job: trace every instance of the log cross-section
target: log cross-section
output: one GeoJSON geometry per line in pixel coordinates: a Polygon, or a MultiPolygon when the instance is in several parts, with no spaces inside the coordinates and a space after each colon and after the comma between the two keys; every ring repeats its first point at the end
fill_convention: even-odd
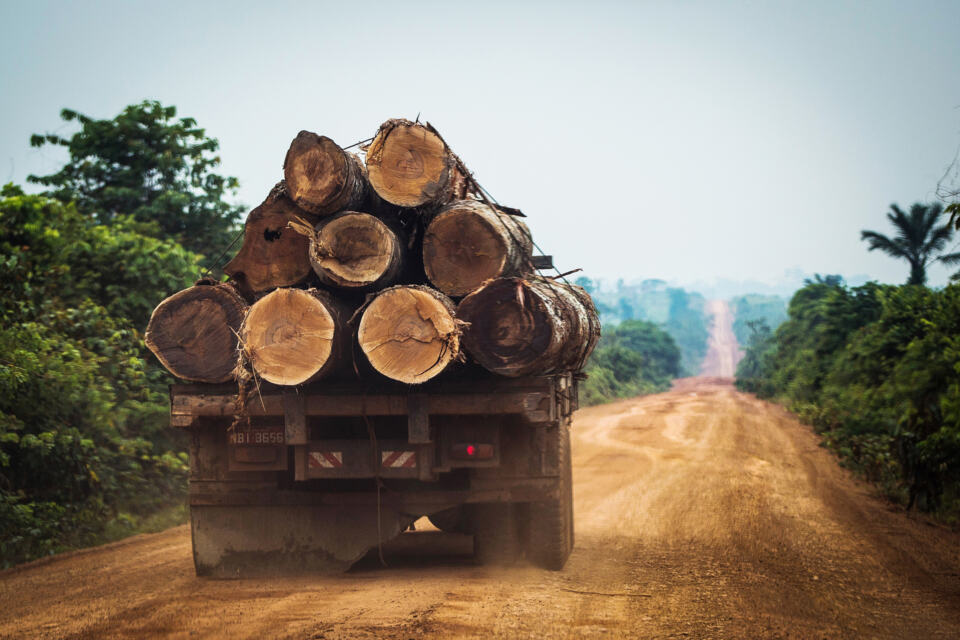
{"type": "Polygon", "coordinates": [[[247,311],[247,304],[230,284],[203,284],[180,291],[161,302],[153,312],[144,336],[145,344],[172,374],[184,380],[207,383],[225,382],[231,379],[237,362],[237,333],[247,311]]]}
{"type": "Polygon", "coordinates": [[[400,276],[404,265],[404,246],[397,233],[381,220],[367,213],[348,211],[322,220],[311,235],[309,258],[314,271],[324,285],[350,291],[367,291],[381,289],[396,282],[400,276]]]}
{"type": "Polygon", "coordinates": [[[316,290],[278,289],[257,301],[250,309],[240,331],[240,337],[243,353],[255,372],[266,381],[281,385],[299,385],[318,379],[334,371],[348,359],[351,334],[347,325],[350,314],[348,308],[325,292],[316,290]]]}
{"type": "Polygon", "coordinates": [[[289,199],[284,183],[280,182],[273,189],[264,202],[250,213],[245,224],[243,245],[238,253],[224,268],[224,272],[239,282],[241,287],[249,297],[275,288],[295,285],[304,281],[311,273],[311,266],[307,254],[310,240],[288,228],[289,222],[305,218],[310,222],[317,220],[300,209],[289,199]]]}
{"type": "Polygon", "coordinates": [[[358,343],[371,366],[386,377],[409,384],[419,384],[436,376],[458,357],[460,352],[460,327],[454,317],[454,309],[450,300],[435,290],[421,286],[396,286],[382,292],[364,308],[358,331],[358,343]]]}
{"type": "Polygon", "coordinates": [[[383,200],[402,207],[419,207],[429,204],[441,204],[461,195],[465,186],[463,174],[459,170],[456,158],[441,137],[425,126],[402,119],[392,119],[382,125],[367,150],[366,163],[370,185],[383,200]]]}
{"type": "Polygon", "coordinates": [[[332,139],[307,131],[301,131],[291,143],[284,161],[284,176],[291,198],[300,208],[319,216],[329,215],[343,210],[358,208],[364,202],[367,186],[364,167],[356,156],[343,150],[332,139]]]}
{"type": "Polygon", "coordinates": [[[431,283],[446,294],[455,297],[461,297],[480,287],[486,281],[495,278],[518,275],[532,271],[532,240],[529,230],[520,219],[503,213],[484,203],[473,200],[460,200],[446,205],[432,218],[425,232],[423,243],[423,257],[425,272],[431,283]]]}

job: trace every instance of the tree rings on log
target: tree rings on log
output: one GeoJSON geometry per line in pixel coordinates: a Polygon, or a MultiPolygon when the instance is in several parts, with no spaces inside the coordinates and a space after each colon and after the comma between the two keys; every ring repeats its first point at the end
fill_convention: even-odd
{"type": "Polygon", "coordinates": [[[531,270],[532,239],[529,231],[524,223],[481,202],[470,200],[460,200],[446,205],[433,217],[426,230],[423,242],[423,256],[425,272],[431,283],[447,295],[461,297],[480,287],[486,280],[522,274],[531,270]]]}
{"type": "Polygon", "coordinates": [[[224,268],[224,272],[240,282],[241,288],[251,295],[279,287],[291,286],[303,282],[312,272],[308,255],[309,239],[288,228],[288,223],[306,215],[289,199],[284,183],[280,182],[273,189],[262,204],[250,212],[245,224],[243,245],[238,253],[224,268]]]}
{"type": "Polygon", "coordinates": [[[410,384],[422,383],[441,373],[460,354],[460,327],[454,316],[454,307],[446,296],[430,288],[421,286],[396,286],[382,292],[364,308],[358,331],[358,341],[361,349],[373,368],[388,378],[410,384]]]}
{"type": "Polygon", "coordinates": [[[425,126],[401,119],[395,119],[384,122],[367,150],[366,163],[370,185],[383,200],[402,207],[413,207],[448,202],[454,195],[455,189],[463,189],[463,177],[458,170],[455,158],[441,137],[425,126]]]}
{"type": "Polygon", "coordinates": [[[458,318],[467,323],[464,333],[464,348],[481,365],[492,372],[509,377],[546,374],[581,369],[599,337],[599,318],[589,296],[573,287],[544,279],[504,278],[492,281],[464,298],[457,309],[458,318]]]}
{"type": "Polygon", "coordinates": [[[348,358],[351,336],[348,326],[349,310],[327,293],[317,290],[277,289],[252,305],[240,331],[240,338],[243,352],[256,374],[269,382],[280,385],[297,385],[316,380],[332,372],[348,358]]]}
{"type": "Polygon", "coordinates": [[[307,131],[301,131],[291,143],[284,161],[284,176],[291,199],[301,208],[313,214],[323,216],[347,209],[360,208],[366,193],[366,179],[363,165],[356,156],[345,151],[330,139],[307,131]]]}
{"type": "Polygon", "coordinates": [[[247,310],[247,304],[231,285],[225,284],[210,285],[200,284],[179,292],[165,299],[153,311],[143,341],[169,372],[183,380],[206,383],[222,383],[232,379],[237,360],[237,334],[247,310]]]}
{"type": "Polygon", "coordinates": [[[348,211],[323,220],[318,224],[310,242],[309,259],[314,271],[323,284],[347,290],[360,291],[379,290],[397,281],[402,271],[404,260],[404,247],[397,235],[387,224],[370,214],[348,211]]]}

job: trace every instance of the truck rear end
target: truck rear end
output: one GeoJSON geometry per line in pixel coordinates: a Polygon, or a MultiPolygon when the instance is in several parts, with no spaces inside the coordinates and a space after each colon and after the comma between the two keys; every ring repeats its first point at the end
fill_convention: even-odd
{"type": "Polygon", "coordinates": [[[543,568],[561,569],[573,545],[572,491],[569,433],[571,415],[577,406],[577,381],[570,373],[514,379],[490,376],[449,377],[413,387],[394,383],[326,382],[291,388],[262,384],[240,402],[235,384],[172,385],[171,390],[171,425],[190,430],[190,509],[196,574],[230,578],[253,574],[344,570],[373,548],[403,533],[418,517],[427,516],[442,530],[473,534],[475,555],[480,562],[512,562],[523,556],[543,568]]]}

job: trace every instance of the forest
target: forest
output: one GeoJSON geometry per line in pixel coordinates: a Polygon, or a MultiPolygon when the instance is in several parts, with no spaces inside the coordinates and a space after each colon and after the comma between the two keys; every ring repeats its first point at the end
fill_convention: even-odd
{"type": "Polygon", "coordinates": [[[191,284],[218,249],[226,246],[240,210],[223,202],[236,186],[236,180],[215,174],[217,144],[191,118],[177,118],[175,108],[152,102],[129,106],[113,120],[95,120],[67,109],[61,114],[66,123],[79,125],[79,131],[68,140],[56,135],[34,135],[32,145],[65,147],[70,158],[60,171],[47,176],[31,176],[30,181],[46,190],[32,196],[10,183],[0,193],[0,413],[0,567],[63,550],[115,539],[137,531],[157,529],[183,520],[187,465],[184,441],[168,427],[167,375],[145,349],[141,334],[156,303],[170,292],[191,284]]]}
{"type": "Polygon", "coordinates": [[[960,263],[960,254],[945,251],[955,229],[946,221],[940,205],[915,204],[908,214],[894,205],[887,217],[898,233],[893,237],[865,229],[861,238],[873,249],[905,261],[910,272],[905,285],[868,284],[848,287],[840,276],[818,276],[796,292],[788,304],[788,319],[774,331],[763,318],[745,322],[750,333],[735,381],[739,389],[779,401],[813,426],[844,464],[878,485],[886,495],[910,508],[933,512],[953,523],[960,514],[960,283],[937,289],[926,286],[927,267],[935,261],[951,264],[960,263]]]}

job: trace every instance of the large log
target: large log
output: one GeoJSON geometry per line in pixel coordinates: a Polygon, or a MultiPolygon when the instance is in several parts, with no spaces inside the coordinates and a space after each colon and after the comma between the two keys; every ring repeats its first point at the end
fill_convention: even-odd
{"type": "Polygon", "coordinates": [[[284,177],[292,200],[302,209],[318,216],[329,215],[343,210],[360,208],[364,201],[367,189],[367,183],[364,166],[356,156],[343,150],[329,138],[302,130],[291,143],[284,161],[284,177]]]}
{"type": "Polygon", "coordinates": [[[397,232],[381,220],[367,213],[348,211],[322,220],[311,234],[309,259],[314,271],[323,284],[349,291],[369,291],[382,289],[396,282],[402,273],[404,263],[405,247],[397,232]]]}
{"type": "Polygon", "coordinates": [[[319,379],[335,371],[349,359],[351,335],[348,325],[350,309],[327,293],[313,289],[277,289],[252,305],[240,330],[240,340],[244,355],[256,374],[269,382],[280,385],[298,385],[319,379]]]}
{"type": "Polygon", "coordinates": [[[237,362],[237,333],[247,311],[247,304],[230,284],[199,284],[168,297],[157,306],[152,314],[144,336],[145,344],[171,373],[181,379],[205,383],[221,383],[231,379],[237,362]]]}
{"type": "Polygon", "coordinates": [[[370,365],[378,372],[391,379],[410,384],[422,383],[436,376],[460,356],[460,325],[455,319],[453,304],[446,296],[430,288],[422,286],[396,286],[382,292],[364,308],[358,331],[358,342],[370,365]]]}
{"type": "Polygon", "coordinates": [[[532,271],[532,240],[529,230],[522,221],[475,200],[460,200],[446,205],[432,218],[425,232],[423,243],[423,256],[425,272],[431,283],[449,296],[459,297],[466,295],[491,279],[518,275],[532,271]]]}
{"type": "Polygon", "coordinates": [[[466,351],[485,368],[497,374],[512,377],[547,374],[561,371],[581,369],[597,342],[600,332],[599,318],[588,294],[579,288],[544,279],[503,278],[491,282],[464,298],[457,309],[457,317],[466,323],[463,340],[466,351]]]}
{"type": "Polygon", "coordinates": [[[366,164],[370,186],[385,201],[403,207],[419,207],[430,204],[442,204],[454,198],[463,198],[466,187],[466,178],[459,169],[456,158],[441,137],[427,127],[402,119],[391,119],[381,126],[366,152],[366,164]]]}
{"type": "Polygon", "coordinates": [[[312,272],[308,256],[309,239],[288,228],[289,222],[306,217],[312,221],[316,220],[297,207],[289,198],[284,182],[280,182],[270,192],[264,202],[250,213],[245,224],[243,245],[238,253],[224,268],[224,272],[239,282],[242,290],[249,296],[280,287],[292,286],[303,282],[312,272]]]}

